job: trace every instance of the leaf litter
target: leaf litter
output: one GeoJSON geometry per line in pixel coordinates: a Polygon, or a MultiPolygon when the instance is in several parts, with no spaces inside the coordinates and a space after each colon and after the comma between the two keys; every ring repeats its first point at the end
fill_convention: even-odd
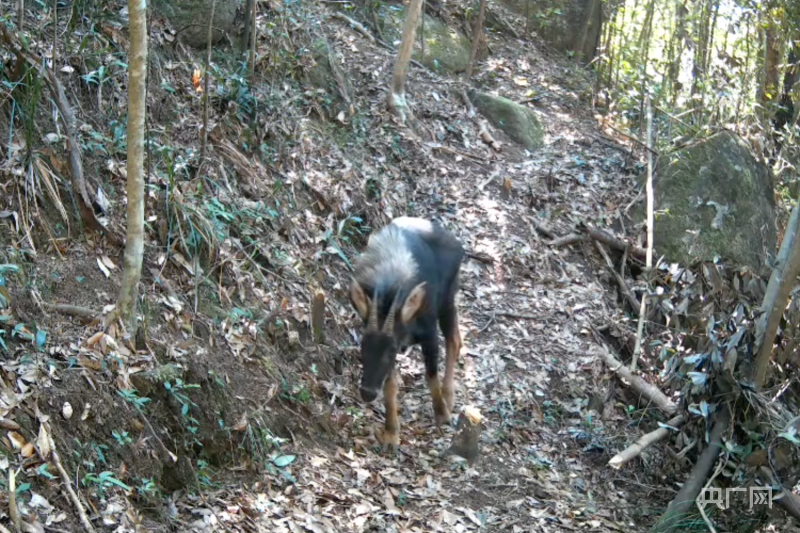
{"type": "MultiPolygon", "coordinates": [[[[293,95],[287,85],[279,97],[296,103],[267,115],[279,131],[292,116],[299,138],[279,166],[259,166],[224,137],[240,138],[236,130],[217,137],[217,152],[259,196],[257,202],[223,190],[213,200],[257,213],[243,233],[228,235],[215,244],[216,262],[225,280],[214,288],[222,311],[194,310],[197,279],[212,275],[180,247],[156,257],[146,292],[153,306],[148,350],[134,350],[116,332],[81,326],[51,314],[44,350],[32,350],[39,330],[19,329],[19,341],[0,363],[0,423],[11,454],[0,458],[3,478],[22,467],[18,480],[29,479],[16,508],[31,528],[74,522],[74,510],[58,488],[59,474],[51,467],[45,426],[30,422],[37,400],[50,415],[58,448],[97,436],[99,426],[112,446],[111,429],[129,431],[143,451],[132,454],[99,448],[92,457],[112,458],[90,482],[98,490],[84,503],[94,522],[119,532],[166,529],[141,513],[144,491],[132,487],[153,473],[158,438],[172,456],[179,444],[168,430],[150,434],[118,393],[136,389],[131,383],[167,362],[183,370],[209,367],[229,387],[236,404],[229,422],[234,435],[257,435],[251,450],[266,449],[262,464],[240,458],[223,464],[199,495],[181,490],[164,495],[166,514],[184,531],[358,532],[635,530],[648,512],[641,490],[644,483],[652,510],[667,501],[659,470],[614,472],[605,463],[625,441],[629,418],[616,407],[606,374],[596,361],[596,326],[611,323],[624,330],[628,320],[589,252],[549,246],[537,228],[544,226],[562,236],[587,219],[601,227],[618,218],[631,198],[634,182],[618,150],[594,141],[598,129],[583,96],[590,84],[577,67],[552,63],[530,42],[523,47],[490,33],[493,55],[475,76],[485,89],[521,102],[533,91],[543,95],[532,105],[545,123],[547,146],[532,155],[490,129],[502,150],[481,141],[482,122],[468,118],[452,80],[413,67],[408,85],[413,106],[441,144],[467,155],[448,153],[411,137],[386,114],[384,93],[394,55],[365,41],[347,25],[331,19],[326,35],[344,57],[358,96],[359,112],[371,120],[371,131],[358,143],[343,147],[326,139],[321,123],[291,113],[315,108],[314,94],[293,95]],[[397,358],[401,375],[401,451],[394,457],[380,451],[374,432],[383,424],[383,405],[364,406],[356,393],[358,324],[345,295],[351,263],[364,239],[349,230],[363,221],[374,228],[410,212],[436,217],[457,233],[470,253],[463,266],[459,306],[464,347],[457,370],[456,408],[473,404],[481,413],[480,457],[474,465],[447,451],[455,428],[436,431],[418,348],[397,358]],[[326,289],[325,344],[316,346],[308,333],[310,288],[326,289]],[[269,213],[274,197],[304,206],[276,217],[269,213]],[[363,196],[367,183],[382,191],[376,199],[363,196]],[[274,193],[278,180],[288,193],[274,193]]],[[[70,266],[36,265],[40,276],[57,276],[56,294],[74,304],[110,312],[117,293],[118,263],[103,252],[72,244],[70,266]]],[[[199,123],[186,106],[173,138],[190,146],[199,123]]],[[[175,188],[175,203],[187,207],[185,220],[195,224],[192,188],[182,182],[175,188]]],[[[172,62],[166,74],[191,93],[192,62],[182,66],[172,62]]],[[[698,299],[684,292],[682,302],[663,298],[664,311],[686,315],[698,299]]],[[[14,292],[15,314],[39,316],[36,299],[14,292]]],[[[344,126],[356,124],[351,115],[338,110],[326,117],[344,126]]],[[[103,195],[106,212],[119,215],[125,204],[103,195]]],[[[171,41],[172,32],[156,20],[153,39],[171,41]]],[[[71,475],[85,477],[87,464],[70,457],[71,475]]],[[[231,171],[220,165],[209,170],[220,177],[231,171]]],[[[327,17],[328,11],[313,5],[312,16],[327,17]]],[[[703,278],[722,287],[711,271],[703,278]]],[[[151,212],[154,227],[164,214],[151,212]]],[[[187,402],[179,412],[195,413],[187,402]]]]}

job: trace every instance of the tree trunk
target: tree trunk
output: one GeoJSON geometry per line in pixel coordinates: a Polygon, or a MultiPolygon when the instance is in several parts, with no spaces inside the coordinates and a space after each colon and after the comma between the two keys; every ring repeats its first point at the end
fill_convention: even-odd
{"type": "Polygon", "coordinates": [[[794,42],[788,51],[787,66],[784,75],[783,85],[779,102],[774,114],[772,122],[774,147],[771,159],[774,160],[778,155],[781,149],[783,141],[783,129],[788,123],[790,126],[794,118],[794,112],[795,108],[792,96],[792,90],[797,82],[800,75],[800,69],[798,66],[798,55],[800,55],[799,44],[794,42]]]}
{"type": "Polygon", "coordinates": [[[761,388],[765,382],[773,349],[773,344],[781,318],[785,310],[797,277],[800,272],[800,239],[798,235],[800,228],[800,200],[798,200],[789,219],[770,279],[767,286],[761,309],[761,315],[756,323],[754,348],[758,350],[755,363],[753,380],[757,389],[761,388]]]}
{"type": "Polygon", "coordinates": [[[586,64],[590,63],[594,58],[597,53],[597,49],[602,32],[602,26],[603,22],[602,15],[602,4],[601,0],[590,0],[582,27],[580,37],[576,40],[575,52],[581,56],[578,58],[586,64]],[[600,12],[600,23],[601,27],[597,33],[597,37],[591,45],[589,49],[591,53],[587,53],[587,41],[590,29],[595,22],[596,13],[600,12]]]}
{"type": "Polygon", "coordinates": [[[483,33],[483,29],[485,14],[486,0],[480,0],[479,14],[473,30],[471,50],[467,67],[465,72],[464,79],[465,83],[469,83],[472,73],[477,52],[483,33]]]}
{"type": "Polygon", "coordinates": [[[680,92],[679,75],[681,62],[686,40],[686,16],[688,12],[686,5],[686,0],[677,3],[675,15],[676,20],[674,34],[670,46],[670,63],[668,69],[668,76],[669,86],[671,93],[670,108],[674,110],[680,92]]]}
{"type": "Polygon", "coordinates": [[[423,0],[410,0],[404,27],[401,46],[398,52],[395,63],[391,90],[388,101],[389,108],[403,123],[413,116],[406,100],[405,87],[409,64],[411,59],[416,35],[416,29],[419,22],[423,0]]]}
{"type": "Polygon", "coordinates": [[[128,0],[130,41],[129,60],[127,143],[127,237],[124,255],[124,267],[122,284],[118,301],[118,310],[131,338],[135,337],[137,326],[137,312],[138,286],[141,275],[144,246],[144,190],[145,186],[144,171],[144,137],[147,48],[146,0],[128,0]]]}
{"type": "Polygon", "coordinates": [[[203,165],[207,148],[208,130],[209,109],[208,105],[209,97],[208,91],[210,74],[209,72],[211,60],[213,37],[213,24],[216,4],[216,0],[212,0],[208,31],[208,41],[204,77],[203,112],[203,128],[200,155],[200,165],[198,169],[203,165]]]}
{"type": "Polygon", "coordinates": [[[695,123],[701,115],[703,106],[703,92],[701,87],[705,79],[706,70],[705,59],[707,55],[708,35],[710,24],[711,11],[710,6],[712,0],[704,1],[698,3],[698,12],[695,18],[698,26],[692,72],[692,86],[691,90],[692,104],[698,111],[692,114],[695,116],[695,123]]]}
{"type": "Polygon", "coordinates": [[[772,115],[771,107],[773,102],[777,99],[779,88],[779,67],[782,45],[780,37],[780,24],[771,13],[767,13],[768,19],[765,31],[763,62],[763,83],[759,85],[758,99],[758,103],[761,104],[761,117],[766,118],[772,115]]]}
{"type": "Polygon", "coordinates": [[[244,12],[244,25],[241,45],[241,51],[246,53],[249,49],[249,44],[252,24],[251,20],[253,16],[253,2],[256,0],[246,0],[244,12]]]}

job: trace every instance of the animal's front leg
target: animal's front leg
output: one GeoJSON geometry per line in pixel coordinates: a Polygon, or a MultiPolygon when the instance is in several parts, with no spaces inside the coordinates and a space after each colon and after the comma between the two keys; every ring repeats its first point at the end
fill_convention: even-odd
{"type": "Polygon", "coordinates": [[[438,349],[437,338],[421,343],[422,350],[424,355],[428,385],[431,393],[436,424],[440,426],[450,423],[451,417],[450,411],[444,399],[438,374],[438,349]]]}
{"type": "Polygon", "coordinates": [[[397,370],[393,369],[390,375],[387,379],[384,385],[384,397],[386,417],[382,441],[385,448],[392,447],[396,450],[399,446],[400,442],[399,421],[397,399],[399,387],[399,376],[397,370]]]}

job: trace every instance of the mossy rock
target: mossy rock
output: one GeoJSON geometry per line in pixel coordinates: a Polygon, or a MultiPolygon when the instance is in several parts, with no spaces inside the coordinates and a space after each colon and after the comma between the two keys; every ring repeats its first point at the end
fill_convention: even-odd
{"type": "Polygon", "coordinates": [[[309,46],[307,52],[313,60],[313,66],[305,70],[303,78],[305,83],[317,88],[325,90],[328,95],[338,103],[351,103],[353,91],[352,85],[343,68],[339,63],[334,50],[325,39],[317,38],[309,46]]]}
{"type": "Polygon", "coordinates": [[[544,143],[544,131],[538,118],[532,110],[503,97],[478,92],[470,89],[468,96],[472,102],[481,114],[485,116],[492,125],[501,130],[513,141],[532,151],[542,147],[544,143]]]}
{"type": "MultiPolygon", "coordinates": [[[[717,256],[736,266],[747,266],[760,273],[768,272],[769,257],[774,256],[777,240],[775,221],[775,207],[772,176],[769,168],[756,160],[748,146],[735,133],[721,132],[701,142],[658,158],[654,187],[656,218],[654,228],[654,244],[657,254],[663,254],[668,261],[687,265],[697,261],[713,261],[717,256]]],[[[631,213],[640,220],[645,219],[645,199],[631,213]]]]}
{"type": "MultiPolygon", "coordinates": [[[[212,0],[154,0],[152,6],[160,14],[168,19],[172,25],[174,30],[179,32],[178,38],[187,45],[196,48],[202,48],[208,46],[208,25],[211,14],[212,0]]],[[[241,4],[241,0],[231,0],[222,2],[217,1],[214,10],[214,16],[212,38],[212,43],[216,43],[226,35],[234,32],[237,7],[241,4]]]]}
{"type": "Polygon", "coordinates": [[[501,0],[501,4],[523,18],[528,16],[531,29],[541,38],[555,48],[563,52],[575,52],[585,62],[589,62],[595,57],[600,39],[603,20],[602,3],[595,0],[501,0]]]}
{"type": "MultiPolygon", "coordinates": [[[[417,29],[417,33],[412,57],[432,70],[453,73],[465,72],[469,60],[471,45],[470,40],[463,34],[457,30],[450,28],[438,18],[423,14],[422,21],[417,29]],[[420,33],[423,33],[424,47],[424,57],[420,42],[420,33]]],[[[381,5],[379,11],[386,39],[391,43],[401,39],[406,17],[406,9],[401,5],[381,5]]]]}

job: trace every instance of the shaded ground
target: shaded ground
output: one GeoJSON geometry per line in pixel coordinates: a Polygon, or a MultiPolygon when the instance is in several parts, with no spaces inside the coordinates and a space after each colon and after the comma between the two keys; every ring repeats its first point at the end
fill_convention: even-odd
{"type": "MultiPolygon", "coordinates": [[[[106,252],[83,241],[62,249],[63,261],[48,247],[26,265],[29,278],[11,287],[17,321],[47,323],[50,334],[49,352],[33,354],[17,343],[2,367],[10,381],[26,375],[26,390],[16,388],[0,415],[17,421],[27,441],[36,439],[34,400],[52,420],[57,443],[91,513],[113,531],[511,531],[640,531],[653,521],[673,495],[689,464],[664,452],[661,446],[617,472],[605,466],[610,456],[653,427],[657,416],[616,385],[596,356],[604,326],[624,322],[592,244],[553,249],[534,229],[542,223],[561,236],[581,220],[636,235],[625,213],[636,192],[628,149],[602,134],[589,111],[590,79],[576,67],[544,55],[534,44],[490,35],[491,54],[475,77],[478,85],[536,109],[547,131],[546,148],[530,155],[491,130],[504,145],[498,154],[479,140],[480,117],[469,115],[452,80],[412,67],[409,80],[410,104],[435,141],[416,141],[388,115],[384,99],[394,57],[335,19],[323,22],[329,43],[341,56],[354,89],[354,114],[339,115],[337,107],[286,82],[255,93],[263,112],[260,139],[251,139],[233,116],[216,108],[211,174],[235,186],[215,190],[217,204],[192,203],[196,182],[179,176],[173,208],[195,222],[193,207],[220,210],[208,227],[231,230],[219,243],[222,276],[198,283],[191,262],[163,258],[166,242],[158,232],[162,198],[155,192],[144,280],[149,351],[138,353],[85,341],[98,331],[52,313],[45,318],[37,301],[68,303],[99,309],[117,298],[119,271],[103,276],[96,263],[106,252]],[[418,349],[401,357],[401,453],[392,457],[380,452],[373,432],[383,424],[382,405],[365,406],[358,397],[357,322],[347,300],[348,263],[363,243],[347,215],[359,216],[363,226],[379,227],[400,213],[438,218],[465,241],[470,256],[463,266],[459,308],[464,347],[457,371],[456,410],[469,403],[480,408],[485,418],[480,460],[470,469],[459,458],[443,456],[454,430],[436,431],[418,349]],[[168,364],[177,366],[185,384],[200,385],[181,396],[157,383],[145,396],[151,399],[142,418],[118,392],[132,389],[139,376],[168,364]],[[317,288],[326,292],[325,342],[317,347],[310,336],[308,302],[317,288]],[[201,459],[191,468],[168,470],[158,441],[185,459],[190,449],[201,459]],[[257,146],[259,140],[274,150],[272,163],[261,165],[242,146],[257,146]],[[113,485],[84,476],[109,471],[132,488],[126,495],[113,485]],[[202,496],[178,489],[192,469],[201,481],[202,496]],[[225,140],[241,152],[241,159],[222,149],[225,140]],[[64,421],[64,402],[70,402],[74,415],[64,421]],[[225,215],[245,220],[235,230],[225,215]],[[258,211],[258,201],[277,212],[258,211]],[[152,422],[157,438],[142,423],[152,422]]],[[[162,61],[154,71],[168,80],[152,88],[153,107],[174,143],[195,144],[199,106],[189,82],[193,66],[162,61]],[[171,84],[185,100],[172,99],[163,87],[171,84]]],[[[71,503],[29,463],[26,474],[52,507],[30,508],[30,498],[21,498],[24,512],[50,518],[53,529],[78,530],[71,503]]],[[[105,175],[105,186],[123,190],[121,175],[105,175]]],[[[275,68],[268,43],[262,47],[266,69],[275,68]]],[[[156,20],[150,38],[168,33],[156,20]]],[[[310,16],[321,19],[327,11],[315,5],[310,16]]],[[[89,114],[94,101],[78,89],[89,114]]],[[[166,182],[153,177],[153,190],[166,182]]],[[[117,216],[125,208],[117,195],[117,216]]]]}

